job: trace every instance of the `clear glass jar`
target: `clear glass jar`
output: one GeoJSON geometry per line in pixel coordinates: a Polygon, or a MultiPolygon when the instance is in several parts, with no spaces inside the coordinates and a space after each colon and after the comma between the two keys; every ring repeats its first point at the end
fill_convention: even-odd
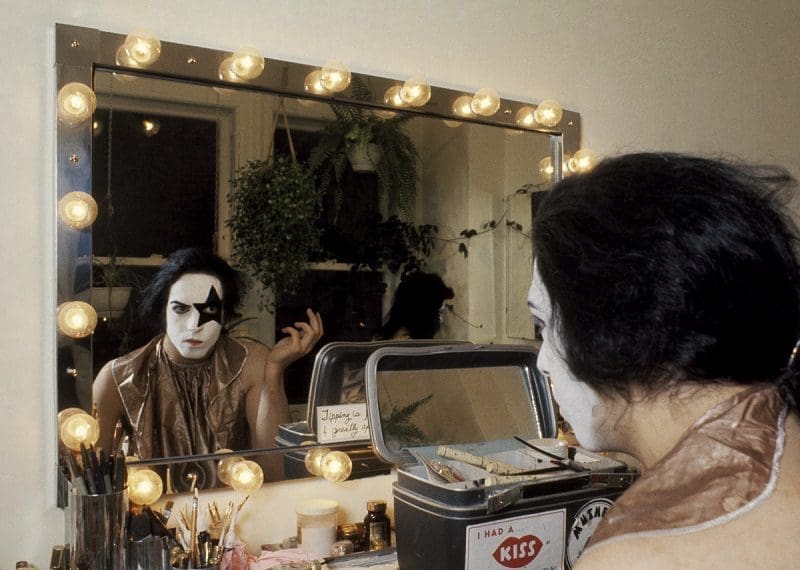
{"type": "Polygon", "coordinates": [[[321,558],[330,556],[332,546],[336,539],[337,520],[339,505],[335,500],[313,499],[300,502],[296,505],[297,525],[297,535],[298,547],[304,551],[312,558],[321,558]]]}

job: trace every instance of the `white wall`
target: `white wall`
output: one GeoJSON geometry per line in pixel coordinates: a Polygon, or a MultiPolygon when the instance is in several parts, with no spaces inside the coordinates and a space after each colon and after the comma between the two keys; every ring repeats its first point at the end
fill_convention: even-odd
{"type": "Polygon", "coordinates": [[[4,274],[0,289],[5,327],[0,334],[0,372],[3,384],[0,489],[0,568],[12,568],[14,560],[26,558],[45,568],[51,544],[63,541],[62,515],[54,507],[55,434],[51,424],[54,413],[54,202],[53,198],[54,116],[53,23],[60,22],[122,32],[145,26],[172,41],[230,50],[249,42],[276,58],[323,64],[331,55],[348,62],[354,70],[401,78],[422,72],[436,85],[470,89],[491,85],[507,97],[537,101],[550,96],[583,115],[585,143],[601,155],[646,148],[735,154],[745,158],[783,163],[800,176],[798,93],[800,89],[800,4],[791,0],[741,1],[705,0],[587,2],[412,0],[398,2],[293,0],[218,2],[208,0],[143,2],[71,0],[0,0],[0,183],[2,190],[0,236],[4,274]]]}

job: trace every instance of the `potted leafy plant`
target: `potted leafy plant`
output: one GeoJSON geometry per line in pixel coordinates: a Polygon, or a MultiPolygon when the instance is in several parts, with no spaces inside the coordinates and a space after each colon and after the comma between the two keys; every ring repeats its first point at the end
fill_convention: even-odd
{"type": "Polygon", "coordinates": [[[237,171],[232,182],[233,190],[229,197],[231,212],[226,224],[231,230],[234,256],[238,265],[261,284],[262,288],[259,309],[273,310],[275,300],[285,293],[291,293],[302,276],[306,264],[319,248],[320,231],[316,224],[322,206],[322,193],[311,174],[299,163],[284,155],[276,154],[271,159],[251,161],[237,171]]]}
{"type": "MultiPolygon", "coordinates": [[[[331,102],[329,104],[335,115],[335,121],[327,125],[322,132],[319,141],[310,154],[308,164],[310,171],[317,175],[319,185],[324,192],[332,191],[337,211],[341,203],[345,173],[349,165],[355,172],[371,166],[377,175],[379,189],[386,197],[389,208],[399,210],[408,220],[412,217],[417,178],[417,150],[405,127],[414,115],[397,115],[384,119],[368,108],[331,102]]],[[[353,89],[358,98],[369,99],[369,93],[362,84],[354,82],[353,89]]]]}
{"type": "Polygon", "coordinates": [[[121,317],[129,301],[132,289],[140,284],[140,278],[126,263],[125,258],[118,257],[113,251],[106,259],[93,257],[93,267],[92,284],[90,302],[100,318],[116,318],[121,317]]]}

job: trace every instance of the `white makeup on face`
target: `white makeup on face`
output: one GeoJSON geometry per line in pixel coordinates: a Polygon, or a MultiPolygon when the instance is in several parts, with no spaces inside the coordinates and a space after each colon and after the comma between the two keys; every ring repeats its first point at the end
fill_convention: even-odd
{"type": "Polygon", "coordinates": [[[166,309],[166,333],[171,343],[183,358],[194,360],[203,359],[210,353],[220,336],[222,329],[222,287],[219,279],[209,275],[197,273],[188,273],[181,276],[170,288],[166,309]]]}
{"type": "Polygon", "coordinates": [[[558,402],[561,414],[573,429],[578,440],[583,447],[598,451],[606,449],[604,429],[608,429],[608,408],[598,393],[587,384],[578,380],[573,374],[564,358],[563,342],[556,326],[553,322],[550,299],[534,262],[533,277],[528,297],[528,303],[530,311],[543,327],[542,336],[543,340],[537,359],[537,367],[550,380],[554,399],[558,402]]]}

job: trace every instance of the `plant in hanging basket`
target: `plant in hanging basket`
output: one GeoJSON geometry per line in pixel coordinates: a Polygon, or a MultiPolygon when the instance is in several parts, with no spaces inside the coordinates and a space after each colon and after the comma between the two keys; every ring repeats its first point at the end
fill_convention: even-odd
{"type": "Polygon", "coordinates": [[[302,276],[307,262],[319,249],[320,231],[316,224],[322,205],[322,193],[311,174],[300,164],[283,155],[275,155],[271,159],[251,161],[237,171],[232,182],[233,190],[229,197],[231,212],[227,224],[231,231],[234,257],[238,265],[262,286],[259,309],[274,311],[274,302],[284,294],[292,292],[302,276]]]}
{"type": "MultiPolygon", "coordinates": [[[[343,186],[347,169],[360,170],[361,166],[351,166],[350,156],[361,155],[367,163],[372,165],[378,178],[379,190],[385,194],[390,211],[400,211],[407,220],[413,218],[413,206],[418,176],[417,171],[418,154],[413,141],[404,127],[415,115],[399,114],[387,119],[382,118],[366,107],[352,106],[330,101],[329,105],[337,118],[323,129],[318,143],[311,151],[308,162],[309,170],[317,175],[319,184],[324,192],[332,191],[337,212],[342,200],[343,186]]],[[[370,94],[364,85],[354,81],[353,92],[357,99],[370,100],[370,94]]]]}

